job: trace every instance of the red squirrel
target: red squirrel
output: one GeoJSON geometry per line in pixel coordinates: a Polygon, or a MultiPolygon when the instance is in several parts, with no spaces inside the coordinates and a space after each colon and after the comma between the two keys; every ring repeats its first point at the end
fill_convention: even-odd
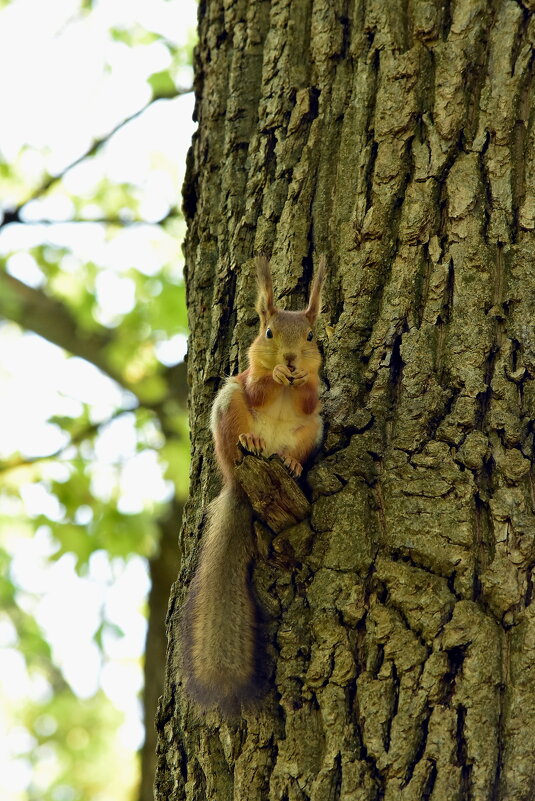
{"type": "Polygon", "coordinates": [[[253,554],[252,513],[249,501],[235,480],[234,467],[239,457],[238,441],[248,450],[263,456],[278,454],[294,476],[301,476],[303,463],[320,445],[323,430],[318,392],[321,357],[314,336],[313,328],[320,310],[321,292],[325,274],[325,258],[321,257],[312,285],[308,306],[304,311],[282,311],[274,305],[270,265],[265,257],[257,257],[258,297],[256,308],[260,319],[260,330],[248,353],[249,366],[242,372],[227,379],[217,395],[212,409],[211,424],[217,461],[224,483],[221,493],[209,506],[197,569],[189,589],[182,616],[182,645],[186,692],[202,707],[218,706],[224,712],[232,712],[258,695],[259,656],[255,604],[248,585],[248,570],[253,554]]]}

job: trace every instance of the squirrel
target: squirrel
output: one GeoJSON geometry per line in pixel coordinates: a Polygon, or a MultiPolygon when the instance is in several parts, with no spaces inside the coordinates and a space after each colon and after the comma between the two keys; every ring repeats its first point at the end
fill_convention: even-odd
{"type": "Polygon", "coordinates": [[[319,372],[321,357],[314,336],[313,328],[319,314],[326,259],[321,257],[313,281],[307,308],[302,311],[281,311],[274,305],[271,273],[268,260],[261,255],[257,260],[258,297],[256,307],[260,320],[260,330],[248,353],[248,367],[243,372],[228,378],[216,396],[211,415],[211,425],[217,462],[223,478],[223,490],[208,507],[198,565],[190,586],[182,614],[182,647],[186,692],[202,708],[218,706],[223,713],[232,713],[258,698],[261,688],[262,667],[260,661],[256,605],[249,588],[248,573],[253,554],[253,518],[250,503],[234,476],[234,466],[239,457],[238,442],[248,451],[267,457],[277,453],[295,478],[301,475],[304,461],[320,446],[323,431],[319,398],[319,372]]]}

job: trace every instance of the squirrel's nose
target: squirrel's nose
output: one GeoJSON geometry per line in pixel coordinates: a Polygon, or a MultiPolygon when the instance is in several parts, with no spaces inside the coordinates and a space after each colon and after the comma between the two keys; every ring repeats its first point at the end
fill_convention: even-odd
{"type": "Polygon", "coordinates": [[[286,353],[282,355],[287,364],[288,368],[292,371],[295,369],[295,365],[291,364],[295,361],[296,357],[296,353],[286,353]]]}

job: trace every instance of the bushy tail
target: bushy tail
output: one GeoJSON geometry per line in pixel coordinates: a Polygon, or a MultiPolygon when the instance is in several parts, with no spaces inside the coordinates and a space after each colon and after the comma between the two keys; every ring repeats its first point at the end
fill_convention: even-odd
{"type": "Polygon", "coordinates": [[[235,712],[241,704],[258,694],[256,618],[257,612],[248,584],[248,570],[252,555],[252,511],[246,498],[237,487],[227,486],[209,506],[207,523],[204,531],[198,567],[191,583],[182,616],[182,647],[187,690],[191,697],[203,707],[217,705],[225,712],[235,712]]]}

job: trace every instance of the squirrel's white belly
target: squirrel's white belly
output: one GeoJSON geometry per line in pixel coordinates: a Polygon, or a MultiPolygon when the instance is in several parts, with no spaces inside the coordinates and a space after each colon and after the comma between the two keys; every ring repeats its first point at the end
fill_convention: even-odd
{"type": "Polygon", "coordinates": [[[274,453],[282,451],[292,450],[297,443],[298,431],[305,422],[296,417],[292,402],[285,392],[281,392],[279,398],[268,406],[253,411],[253,429],[252,433],[264,439],[268,453],[274,453]]]}

